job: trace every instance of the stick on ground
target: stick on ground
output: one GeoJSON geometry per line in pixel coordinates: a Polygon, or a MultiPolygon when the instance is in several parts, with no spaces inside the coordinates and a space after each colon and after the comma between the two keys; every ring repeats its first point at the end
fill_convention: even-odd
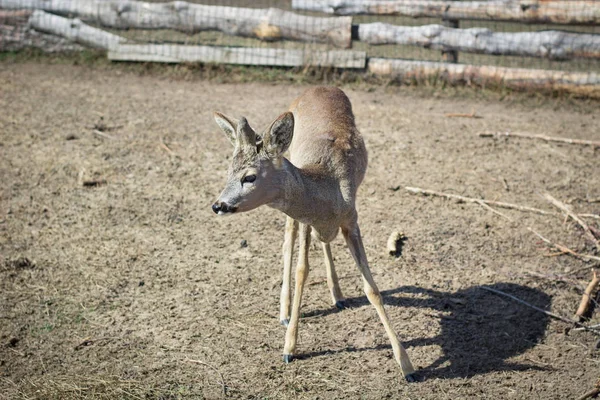
{"type": "Polygon", "coordinates": [[[167,146],[162,137],[161,136],[159,143],[160,147],[163,149],[172,156],[175,156],[175,153],[167,146]]]}
{"type": "Polygon", "coordinates": [[[600,334],[600,332],[593,328],[587,326],[577,321],[571,320],[567,318],[542,309],[512,295],[499,290],[484,286],[482,286],[479,288],[510,298],[515,301],[533,309],[553,318],[560,320],[569,324],[574,324],[580,327],[598,334],[600,334]]]}
{"type": "Polygon", "coordinates": [[[556,199],[547,192],[544,196],[546,200],[565,213],[582,227],[588,239],[595,245],[596,249],[600,251],[600,243],[590,229],[590,227],[567,207],[565,204],[556,199]]]}
{"type": "Polygon", "coordinates": [[[508,209],[513,209],[521,211],[532,212],[543,215],[556,215],[552,212],[531,207],[508,203],[479,199],[471,198],[453,194],[449,194],[435,191],[422,189],[414,187],[405,187],[405,189],[412,193],[419,194],[442,197],[468,202],[481,204],[482,203],[508,209]]]}
{"type": "Polygon", "coordinates": [[[600,261],[600,257],[578,253],[570,249],[563,245],[555,243],[544,237],[540,233],[529,227],[526,228],[537,236],[543,241],[549,245],[559,250],[564,253],[569,254],[577,258],[587,261],[600,261]]]}
{"type": "MultiPolygon", "coordinates": [[[[530,211],[545,215],[556,215],[556,214],[546,211],[524,206],[521,206],[513,204],[472,198],[451,194],[444,193],[412,187],[405,187],[405,189],[412,193],[435,196],[458,200],[478,204],[490,211],[512,222],[516,221],[505,214],[493,209],[490,205],[523,211],[530,211]]],[[[570,249],[563,245],[552,242],[530,227],[526,228],[533,233],[546,243],[564,253],[569,254],[577,258],[587,261],[600,261],[600,257],[578,253],[570,249]]]]}
{"type": "Polygon", "coordinates": [[[558,142],[571,144],[586,145],[600,147],[600,142],[596,141],[584,140],[568,138],[554,137],[536,134],[523,133],[515,132],[498,132],[494,133],[490,132],[483,132],[478,135],[485,138],[490,137],[514,137],[532,139],[536,139],[545,141],[550,142],[558,142]]]}
{"type": "Polygon", "coordinates": [[[218,373],[220,377],[220,381],[219,383],[222,387],[223,393],[226,397],[227,393],[227,387],[222,373],[215,367],[205,362],[200,360],[188,359],[186,357],[185,361],[196,364],[202,365],[207,367],[213,370],[218,373]]]}
{"type": "Polygon", "coordinates": [[[93,131],[96,135],[109,139],[114,140],[115,138],[114,136],[110,135],[100,131],[101,130],[95,129],[93,131]]]}
{"type": "Polygon", "coordinates": [[[575,314],[575,318],[581,322],[581,319],[586,313],[589,307],[591,300],[593,296],[593,293],[600,282],[600,278],[594,269],[592,278],[585,290],[583,294],[582,299],[578,308],[575,314]]]}
{"type": "MultiPolygon", "coordinates": [[[[434,196],[441,197],[479,204],[483,203],[503,208],[517,210],[525,212],[531,212],[543,215],[558,215],[554,212],[510,203],[479,199],[466,197],[454,194],[445,193],[413,187],[405,187],[406,190],[414,194],[421,194],[427,196],[434,196]]],[[[600,219],[600,215],[594,214],[575,214],[579,217],[586,217],[600,219]]]]}
{"type": "Polygon", "coordinates": [[[583,400],[597,396],[599,393],[600,395],[600,378],[596,383],[594,389],[591,390],[587,392],[578,398],[578,400],[583,400]]]}
{"type": "Polygon", "coordinates": [[[466,113],[447,113],[446,112],[445,117],[454,118],[468,118],[479,119],[483,118],[483,117],[476,114],[474,110],[472,110],[472,112],[468,114],[466,113]]]}

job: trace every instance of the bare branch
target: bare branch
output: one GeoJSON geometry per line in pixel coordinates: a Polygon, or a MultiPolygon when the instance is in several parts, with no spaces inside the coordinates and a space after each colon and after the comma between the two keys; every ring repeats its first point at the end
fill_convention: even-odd
{"type": "MultiPolygon", "coordinates": [[[[490,207],[490,205],[523,211],[535,212],[539,214],[548,215],[557,215],[551,212],[524,206],[507,203],[465,197],[463,196],[410,187],[405,187],[405,189],[412,193],[442,197],[452,199],[478,204],[490,211],[512,222],[516,222],[514,219],[490,207]]],[[[555,243],[546,238],[531,227],[527,227],[525,228],[534,234],[547,244],[557,249],[563,253],[568,254],[580,259],[587,261],[600,261],[600,257],[578,253],[570,249],[563,245],[555,243]]]]}
{"type": "Polygon", "coordinates": [[[523,133],[515,132],[498,132],[494,133],[488,132],[479,133],[479,137],[514,137],[541,140],[551,142],[558,142],[571,144],[586,145],[600,147],[600,142],[598,141],[585,140],[568,138],[554,137],[536,134],[523,133]]]}
{"type": "Polygon", "coordinates": [[[544,314],[551,317],[570,324],[574,324],[580,327],[600,335],[600,332],[594,328],[585,325],[581,323],[548,311],[533,305],[527,302],[512,295],[499,290],[484,286],[482,286],[479,288],[510,298],[519,303],[531,308],[544,314]]]}
{"type": "Polygon", "coordinates": [[[600,243],[590,229],[588,225],[575,214],[563,203],[556,199],[552,196],[547,193],[544,195],[545,199],[565,213],[582,227],[588,239],[595,245],[596,249],[600,251],[600,243]]]}
{"type": "Polygon", "coordinates": [[[227,388],[223,375],[220,371],[220,370],[213,366],[205,362],[200,360],[188,359],[186,357],[185,361],[196,364],[202,365],[207,367],[218,373],[220,377],[220,381],[219,383],[222,387],[223,393],[226,397],[227,393],[227,388]]]}
{"type": "Polygon", "coordinates": [[[513,209],[528,212],[532,212],[543,215],[556,215],[552,212],[531,207],[508,203],[479,199],[471,198],[453,194],[449,194],[435,191],[422,189],[413,187],[405,187],[405,189],[412,193],[419,194],[441,197],[479,204],[484,203],[486,204],[508,209],[513,209]]]}

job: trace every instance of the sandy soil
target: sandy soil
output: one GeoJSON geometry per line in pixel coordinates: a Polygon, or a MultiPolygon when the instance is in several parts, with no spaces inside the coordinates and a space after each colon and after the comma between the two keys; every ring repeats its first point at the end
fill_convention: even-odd
{"type": "MultiPolygon", "coordinates": [[[[320,250],[313,251],[299,334],[300,359],[286,366],[282,361],[284,329],[277,323],[284,216],[268,207],[225,219],[216,217],[209,208],[224,184],[231,147],[211,119],[211,110],[246,116],[254,127],[266,127],[304,88],[296,85],[220,84],[197,80],[187,81],[79,66],[1,63],[0,72],[0,398],[266,398],[570,399],[590,389],[599,377],[600,352],[594,335],[566,329],[566,324],[480,288],[485,285],[510,293],[535,305],[566,316],[574,314],[592,265],[565,255],[548,257],[553,252],[524,227],[529,227],[581,253],[594,254],[594,248],[577,226],[561,217],[502,210],[517,222],[510,222],[477,205],[409,194],[404,185],[552,209],[539,193],[549,192],[581,213],[600,213],[600,204],[585,201],[600,196],[600,152],[590,147],[522,140],[478,138],[480,131],[518,131],[600,140],[600,117],[593,106],[567,106],[565,102],[506,101],[428,96],[400,88],[346,89],[370,153],[369,169],[359,195],[359,214],[368,256],[394,326],[419,370],[420,383],[405,384],[377,315],[362,294],[362,283],[340,236],[332,244],[339,276],[351,308],[340,312],[331,307],[320,250]],[[408,236],[398,259],[386,255],[386,237],[396,229],[408,236]],[[444,113],[468,113],[474,109],[481,119],[447,118],[444,113]],[[110,137],[94,134],[94,126],[110,137]],[[82,185],[96,179],[98,186],[82,185]]],[[[598,229],[600,220],[585,219],[598,229]]]]}

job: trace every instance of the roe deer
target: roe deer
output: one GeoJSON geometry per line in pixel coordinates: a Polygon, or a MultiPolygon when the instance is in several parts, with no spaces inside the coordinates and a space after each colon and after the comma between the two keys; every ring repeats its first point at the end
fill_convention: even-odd
{"type": "Polygon", "coordinates": [[[283,354],[286,363],[291,361],[295,352],[302,294],[309,270],[308,256],[311,234],[322,243],[329,287],[333,302],[339,308],[345,308],[345,303],[334,268],[330,245],[340,229],[363,278],[366,296],[376,309],[391,342],[395,358],[407,380],[412,382],[414,370],[405,349],[401,346],[384,309],[382,298],[370,271],[361,237],[355,203],[357,190],[364,177],[367,166],[367,152],[362,138],[356,127],[350,101],[341,89],[330,87],[316,87],[308,90],[292,103],[289,110],[278,117],[261,135],[257,135],[242,116],[237,122],[221,113],[214,112],[215,120],[235,147],[226,185],[218,200],[211,207],[219,215],[248,211],[265,204],[287,214],[283,252],[284,269],[281,296],[280,321],[287,329],[283,354]],[[290,316],[290,293],[292,253],[296,237],[299,236],[299,255],[296,269],[295,290],[290,316]],[[290,148],[289,160],[282,155],[290,148]]]}

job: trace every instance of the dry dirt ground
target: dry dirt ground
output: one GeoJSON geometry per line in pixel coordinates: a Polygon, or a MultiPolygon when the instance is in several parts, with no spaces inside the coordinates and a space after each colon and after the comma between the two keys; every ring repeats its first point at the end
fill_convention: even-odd
{"type": "MultiPolygon", "coordinates": [[[[340,236],[332,245],[341,286],[352,307],[341,312],[331,307],[320,248],[313,251],[299,334],[299,359],[286,366],[282,361],[284,329],[277,323],[284,216],[266,207],[229,218],[217,218],[209,208],[224,184],[231,147],[210,116],[212,109],[247,117],[253,126],[264,128],[305,88],[298,85],[226,84],[138,75],[117,69],[4,62],[0,71],[0,398],[123,398],[128,399],[229,398],[560,399],[573,398],[592,388],[599,376],[600,355],[594,334],[569,330],[569,325],[481,288],[487,285],[568,317],[574,313],[593,264],[555,253],[525,228],[531,226],[548,238],[587,255],[596,251],[576,225],[562,217],[502,210],[515,221],[508,221],[478,205],[412,195],[402,188],[410,186],[552,209],[539,194],[549,192],[581,213],[600,213],[600,203],[587,201],[600,198],[600,152],[590,147],[517,139],[479,138],[477,132],[508,130],[600,140],[598,104],[575,105],[558,101],[502,101],[477,97],[436,97],[401,88],[346,88],[370,153],[370,166],[359,194],[359,214],[368,256],[394,326],[419,371],[420,383],[404,383],[382,326],[363,295],[361,280],[340,236]],[[399,258],[386,255],[386,239],[396,229],[407,236],[399,258]],[[468,113],[474,109],[483,119],[447,118],[444,113],[468,113]],[[95,179],[97,187],[82,184],[95,179]]],[[[585,219],[598,229],[599,220],[585,219]]]]}

